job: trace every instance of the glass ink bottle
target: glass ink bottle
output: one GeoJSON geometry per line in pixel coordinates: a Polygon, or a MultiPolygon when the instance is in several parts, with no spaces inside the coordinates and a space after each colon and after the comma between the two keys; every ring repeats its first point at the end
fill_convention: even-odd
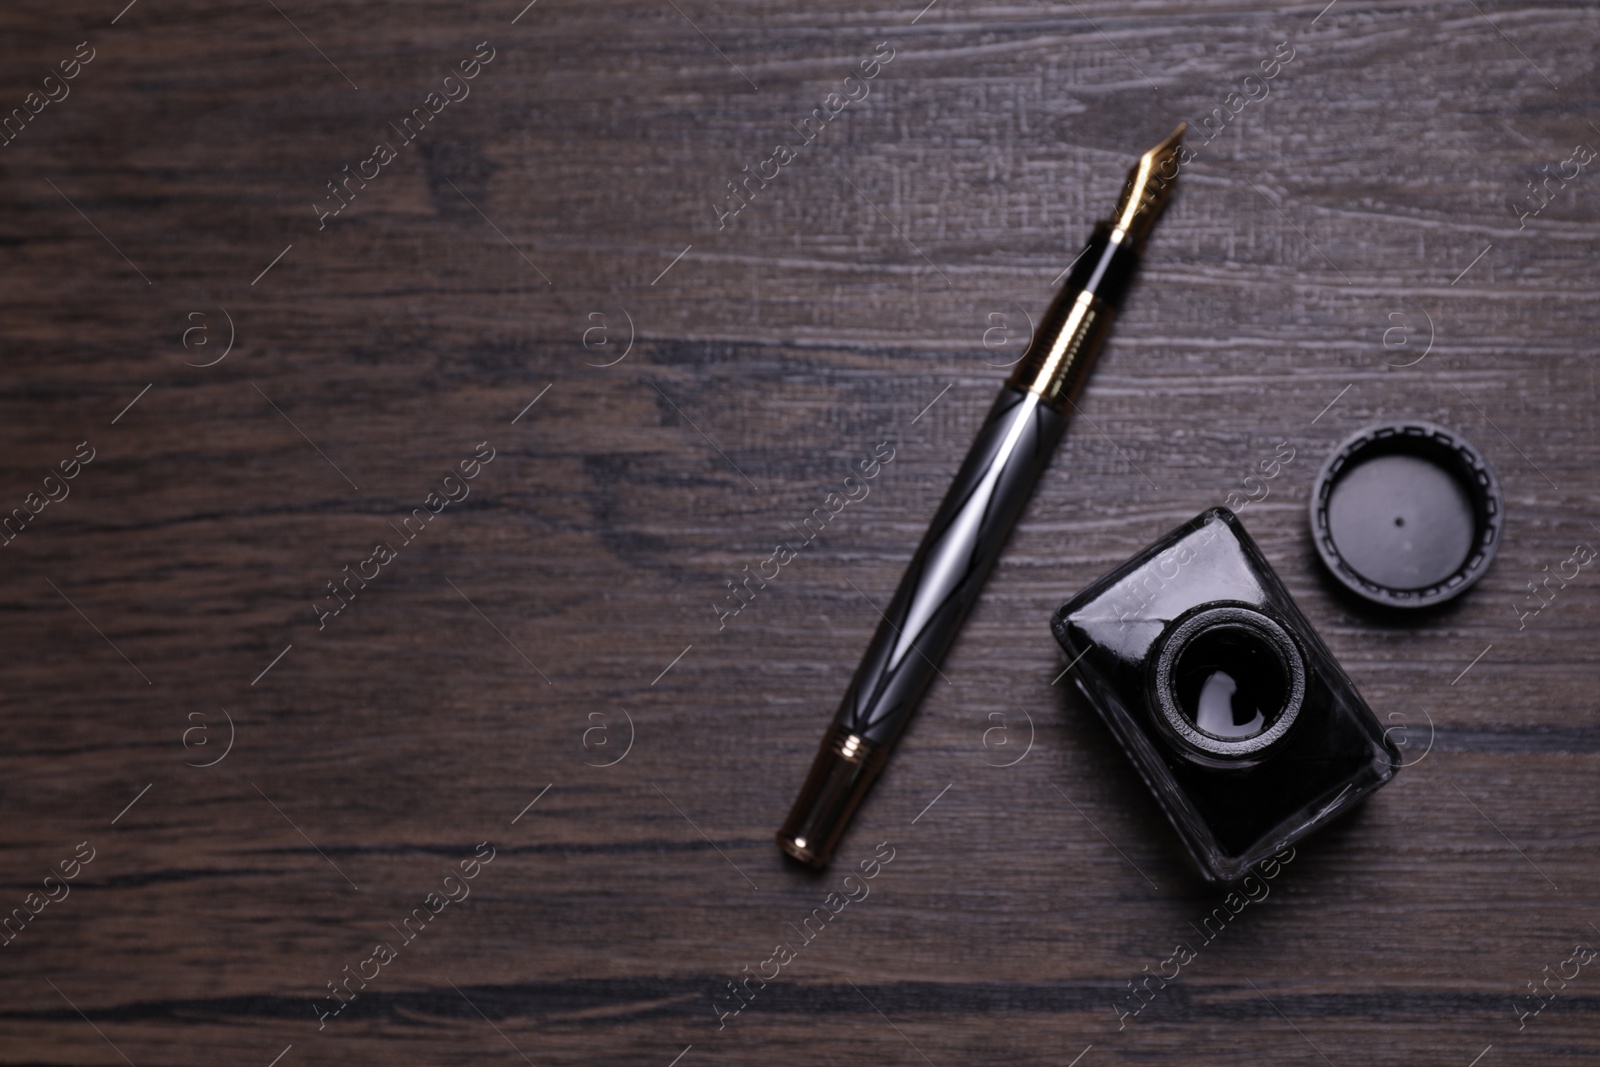
{"type": "Polygon", "coordinates": [[[1249,868],[1336,817],[1393,777],[1401,762],[1397,749],[1231,510],[1216,507],[1200,514],[1084,590],[1056,612],[1051,628],[1073,666],[1074,680],[1141,772],[1205,878],[1225,882],[1241,878],[1249,868]]]}

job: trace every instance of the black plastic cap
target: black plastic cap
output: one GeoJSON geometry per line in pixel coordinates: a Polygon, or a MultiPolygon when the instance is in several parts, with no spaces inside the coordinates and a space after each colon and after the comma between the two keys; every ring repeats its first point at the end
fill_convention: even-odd
{"type": "Polygon", "coordinates": [[[1327,460],[1315,482],[1310,503],[1310,517],[1316,550],[1335,578],[1358,596],[1389,609],[1425,608],[1455,598],[1481,578],[1498,550],[1504,517],[1504,504],[1499,484],[1486,458],[1457,432],[1420,420],[1402,420],[1369,426],[1345,440],[1327,460]]]}

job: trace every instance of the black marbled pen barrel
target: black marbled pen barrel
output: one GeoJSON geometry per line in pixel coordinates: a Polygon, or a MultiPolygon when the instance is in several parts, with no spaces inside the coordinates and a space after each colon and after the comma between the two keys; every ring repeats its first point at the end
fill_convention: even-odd
{"type": "Polygon", "coordinates": [[[1170,196],[1178,170],[1182,125],[1166,140],[1143,155],[1130,171],[1115,214],[1095,229],[987,417],[908,568],[854,676],[790,814],[776,837],[781,848],[802,863],[824,867],[930,684],[940,675],[939,663],[954,640],[1057,445],[1131,278],[1145,237],[1170,196]]]}

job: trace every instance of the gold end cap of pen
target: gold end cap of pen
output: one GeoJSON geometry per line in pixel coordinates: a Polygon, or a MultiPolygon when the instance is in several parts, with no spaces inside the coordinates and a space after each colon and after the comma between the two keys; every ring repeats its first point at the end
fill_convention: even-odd
{"type": "Polygon", "coordinates": [[[1113,226],[1127,234],[1137,243],[1145,238],[1169,200],[1177,178],[1180,165],[1178,154],[1186,123],[1181,121],[1171,135],[1143,154],[1130,170],[1112,220],[1113,226]]]}
{"type": "Polygon", "coordinates": [[[833,727],[824,739],[790,814],[777,834],[777,843],[785,853],[804,864],[820,869],[827,865],[854,813],[882,769],[888,757],[888,748],[870,742],[844,727],[833,727]]]}

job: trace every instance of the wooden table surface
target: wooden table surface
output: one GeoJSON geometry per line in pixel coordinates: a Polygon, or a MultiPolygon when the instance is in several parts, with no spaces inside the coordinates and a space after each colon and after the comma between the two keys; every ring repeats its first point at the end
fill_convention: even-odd
{"type": "Polygon", "coordinates": [[[876,5],[708,0],[412,2],[32,0],[0,10],[0,347],[0,515],[2,915],[0,1061],[6,1064],[1050,1064],[1589,1064],[1600,1054],[1597,801],[1600,569],[1529,592],[1600,534],[1596,375],[1600,184],[1600,9],[1500,2],[1177,5],[1164,0],[876,5]],[[1240,516],[1377,713],[1406,744],[1407,768],[1353,816],[1302,845],[1271,887],[1207,944],[1194,929],[1223,899],[1188,871],[1170,827],[1104,727],[1067,684],[1047,620],[1060,602],[1170,528],[1223,499],[1285,445],[1295,457],[1240,516]],[[920,714],[826,874],[797,869],[771,841],[884,604],[1029,327],[1135,157],[1176,125],[1210,117],[1073,427],[920,714]],[[1491,458],[1505,489],[1507,536],[1484,582],[1446,611],[1399,624],[1337,597],[1311,546],[1305,504],[1322,458],[1359,426],[1416,416],[1459,428],[1491,458]],[[727,593],[876,450],[893,461],[735,616],[727,593]],[[810,943],[796,929],[861,862],[893,856],[810,943]],[[727,991],[787,941],[800,949],[736,1016],[727,991]],[[1126,1018],[1131,987],[1191,941],[1197,956],[1126,1018]],[[735,213],[729,182],[777,170],[735,213]]]}

